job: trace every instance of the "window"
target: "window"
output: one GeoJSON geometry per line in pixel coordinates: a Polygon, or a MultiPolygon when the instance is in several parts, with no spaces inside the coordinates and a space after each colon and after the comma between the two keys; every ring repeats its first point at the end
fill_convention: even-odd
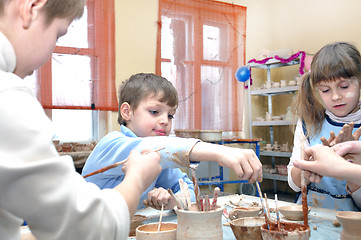
{"type": "Polygon", "coordinates": [[[98,140],[99,136],[104,135],[98,131],[106,120],[101,116],[106,116],[100,111],[117,111],[118,106],[116,94],[115,83],[114,20],[114,1],[110,0],[87,0],[86,7],[82,18],[73,22],[68,29],[68,33],[59,39],[51,59],[40,69],[27,79],[32,82],[34,90],[39,100],[54,123],[56,134],[56,138],[62,141],[85,141],[98,140]]]}
{"type": "Polygon", "coordinates": [[[234,74],[239,67],[245,64],[245,44],[246,8],[236,5],[206,0],[186,0],[182,1],[170,0],[159,0],[159,21],[157,55],[157,67],[156,72],[171,81],[178,91],[180,102],[174,122],[174,128],[187,129],[216,129],[235,132],[242,130],[243,118],[242,100],[243,96],[243,85],[235,79],[234,74]]]}

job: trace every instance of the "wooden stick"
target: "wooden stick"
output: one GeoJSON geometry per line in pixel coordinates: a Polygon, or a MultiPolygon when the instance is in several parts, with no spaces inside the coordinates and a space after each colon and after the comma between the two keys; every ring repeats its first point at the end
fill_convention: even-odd
{"type": "MultiPolygon", "coordinates": [[[[127,162],[128,158],[124,160],[110,165],[102,168],[93,172],[90,173],[84,176],[83,178],[86,178],[97,174],[102,173],[108,170],[119,166],[127,162]]],[[[147,154],[153,152],[157,152],[164,149],[166,147],[161,147],[154,150],[151,150],[144,153],[145,154],[147,154]]]]}
{"type": "Polygon", "coordinates": [[[180,202],[174,194],[171,189],[167,189],[168,192],[172,197],[175,202],[176,205],[178,209],[183,209],[183,208],[180,202]]]}
{"type": "MultiPolygon", "coordinates": [[[[307,229],[308,227],[308,211],[307,194],[307,187],[305,182],[306,182],[304,174],[304,170],[301,170],[301,184],[302,202],[303,215],[304,225],[307,229]]],[[[304,160],[304,148],[305,136],[300,136],[301,152],[301,160],[304,160]]]]}
{"type": "Polygon", "coordinates": [[[210,210],[215,210],[217,207],[217,199],[220,192],[220,188],[219,187],[215,187],[214,191],[214,195],[210,210]]]}
{"type": "Polygon", "coordinates": [[[194,189],[196,200],[196,204],[199,212],[200,210],[201,212],[202,207],[200,201],[200,190],[198,185],[196,176],[195,172],[195,168],[196,169],[198,165],[194,166],[191,165],[190,167],[194,189]]]}
{"type": "Polygon", "coordinates": [[[162,222],[162,218],[164,209],[164,204],[162,204],[160,216],[158,227],[157,233],[158,232],[160,232],[160,230],[162,222]]]}

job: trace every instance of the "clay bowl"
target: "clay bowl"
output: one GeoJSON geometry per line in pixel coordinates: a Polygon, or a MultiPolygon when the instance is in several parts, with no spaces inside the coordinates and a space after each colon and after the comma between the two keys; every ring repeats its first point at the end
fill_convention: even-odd
{"type": "Polygon", "coordinates": [[[175,129],[174,131],[176,136],[178,137],[185,138],[195,138],[200,139],[200,130],[196,129],[175,129]]]}
{"type": "Polygon", "coordinates": [[[142,215],[134,215],[133,219],[131,220],[130,225],[129,236],[132,237],[136,236],[136,228],[141,225],[143,224],[143,223],[147,218],[146,216],[142,215]]]}
{"type": "Polygon", "coordinates": [[[347,240],[360,239],[361,233],[361,227],[360,229],[361,223],[361,212],[345,211],[340,211],[336,213],[336,216],[338,220],[343,228],[342,232],[341,233],[341,239],[343,240],[347,240]]]}
{"type": "Polygon", "coordinates": [[[239,218],[231,221],[230,224],[233,233],[237,240],[246,240],[250,239],[257,240],[262,240],[261,231],[261,227],[265,222],[265,218],[263,217],[246,217],[244,218],[239,218]]]}
{"type": "MultiPolygon", "coordinates": [[[[289,205],[287,206],[283,206],[279,207],[279,211],[283,214],[286,219],[295,221],[299,221],[303,220],[303,212],[302,205],[289,205]]],[[[311,209],[309,206],[308,209],[308,213],[309,213],[311,209]]]]}
{"type": "Polygon", "coordinates": [[[262,239],[273,240],[307,240],[310,238],[311,232],[310,228],[308,226],[307,228],[302,224],[291,222],[285,222],[281,221],[280,224],[280,232],[277,228],[277,227],[276,223],[272,222],[270,224],[269,230],[267,224],[263,224],[261,227],[261,231],[262,239]]]}
{"type": "Polygon", "coordinates": [[[142,225],[136,228],[136,239],[139,240],[176,240],[177,223],[163,222],[161,225],[160,231],[158,233],[158,223],[154,223],[142,225]]]}
{"type": "Polygon", "coordinates": [[[237,207],[233,209],[229,212],[229,218],[230,220],[234,220],[239,218],[250,217],[255,217],[259,216],[262,210],[262,208],[260,207],[237,207]]]}

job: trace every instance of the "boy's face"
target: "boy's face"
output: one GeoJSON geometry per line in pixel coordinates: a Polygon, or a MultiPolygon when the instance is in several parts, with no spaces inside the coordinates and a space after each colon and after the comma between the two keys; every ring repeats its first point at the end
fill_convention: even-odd
{"type": "Polygon", "coordinates": [[[128,128],[132,130],[136,135],[140,137],[157,136],[168,136],[171,130],[173,117],[176,111],[176,108],[168,106],[166,103],[159,101],[157,97],[147,97],[142,100],[136,109],[131,109],[129,116],[129,118],[126,122],[128,128]]]}
{"type": "MultiPolygon", "coordinates": [[[[17,60],[16,65],[15,74],[22,78],[26,77],[28,75],[32,74],[32,72],[40,67],[49,60],[54,49],[58,38],[66,34],[67,29],[71,22],[71,20],[64,18],[56,18],[48,25],[46,24],[44,11],[43,12],[35,7],[30,12],[30,10],[22,15],[21,21],[13,22],[4,32],[12,44],[15,50],[17,60]]],[[[11,2],[17,2],[16,0],[11,2]]]]}

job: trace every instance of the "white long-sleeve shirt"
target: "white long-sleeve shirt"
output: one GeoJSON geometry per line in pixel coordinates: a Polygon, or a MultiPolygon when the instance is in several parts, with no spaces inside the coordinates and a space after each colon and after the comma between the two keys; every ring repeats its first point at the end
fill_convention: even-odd
{"type": "Polygon", "coordinates": [[[4,35],[0,31],[0,239],[13,240],[20,240],[20,227],[23,221],[26,220],[32,232],[38,240],[69,239],[95,240],[104,239],[127,239],[129,231],[129,210],[123,197],[117,192],[111,189],[101,190],[95,185],[87,182],[75,171],[71,157],[65,156],[60,158],[52,142],[53,131],[51,122],[45,114],[42,107],[24,81],[12,73],[15,69],[16,59],[14,49],[4,35]]]}

